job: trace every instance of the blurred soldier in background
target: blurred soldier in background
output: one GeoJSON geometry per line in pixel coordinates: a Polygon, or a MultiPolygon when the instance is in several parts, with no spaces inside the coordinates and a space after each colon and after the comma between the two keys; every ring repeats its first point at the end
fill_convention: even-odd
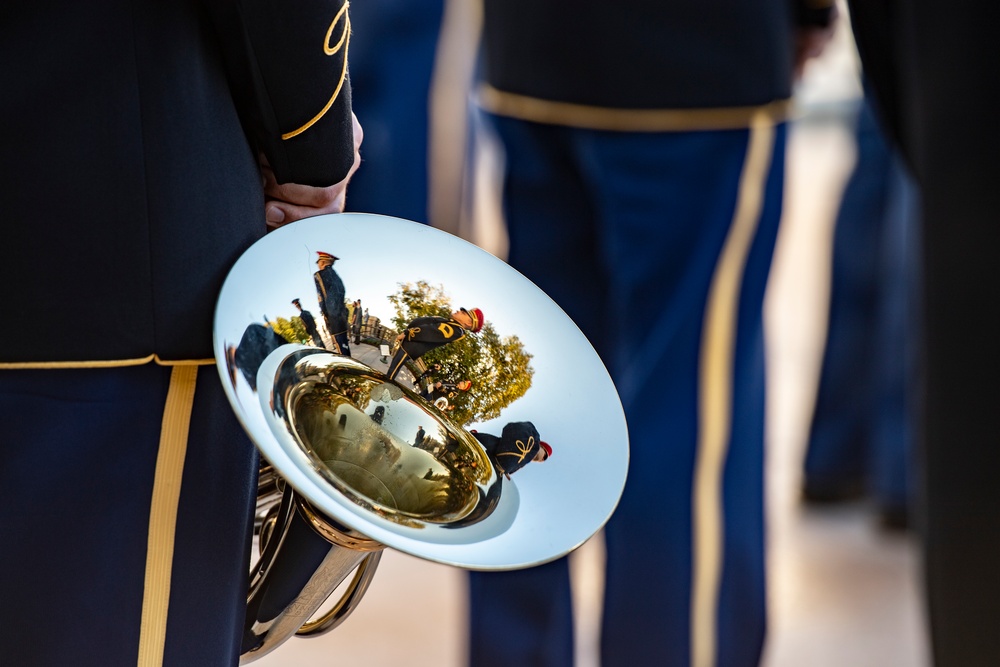
{"type": "Polygon", "coordinates": [[[921,532],[934,665],[974,667],[1000,664],[1000,638],[994,619],[1000,617],[1000,486],[995,482],[1000,463],[995,414],[1000,398],[1000,310],[1000,274],[996,271],[997,219],[1000,211],[998,101],[1000,49],[995,34],[1000,15],[998,5],[977,0],[944,4],[921,0],[868,0],[849,3],[858,48],[888,131],[909,161],[921,189],[921,231],[926,390],[922,403],[922,434],[917,525],[921,532]]]}
{"type": "Polygon", "coordinates": [[[912,460],[916,439],[916,412],[919,383],[918,358],[920,323],[917,309],[919,272],[918,213],[916,186],[899,154],[885,137],[867,94],[857,113],[855,133],[857,160],[845,189],[835,223],[832,255],[828,333],[804,466],[803,501],[818,506],[871,498],[883,529],[904,529],[910,524],[912,493],[912,460]]]}
{"type": "MultiPolygon", "coordinates": [[[[764,381],[762,302],[781,210],[786,116],[794,76],[808,57],[819,54],[831,34],[835,11],[830,3],[776,0],[694,2],[690,0],[561,3],[550,0],[486,0],[484,20],[484,80],[479,102],[491,115],[506,153],[504,206],[510,245],[509,262],[554,298],[581,327],[609,367],[621,395],[630,429],[631,465],[622,501],[606,528],[607,562],[601,660],[604,667],[644,665],[756,666],[766,633],[763,491],[764,381]]],[[[570,588],[566,558],[522,573],[471,573],[470,664],[476,667],[523,665],[568,667],[574,664],[570,588]],[[501,649],[495,645],[498,628],[506,639],[501,649]]]]}

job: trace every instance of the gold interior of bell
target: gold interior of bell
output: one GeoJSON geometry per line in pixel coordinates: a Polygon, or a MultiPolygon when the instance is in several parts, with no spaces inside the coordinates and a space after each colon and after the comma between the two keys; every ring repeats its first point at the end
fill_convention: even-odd
{"type": "Polygon", "coordinates": [[[326,370],[319,379],[314,375],[294,385],[287,395],[287,418],[296,440],[321,474],[352,500],[400,523],[417,526],[421,521],[431,523],[451,523],[469,515],[475,508],[481,497],[480,485],[488,484],[493,474],[487,457],[473,436],[455,426],[420,399],[394,384],[350,366],[326,370]],[[423,437],[418,437],[418,427],[423,427],[423,437]]]}

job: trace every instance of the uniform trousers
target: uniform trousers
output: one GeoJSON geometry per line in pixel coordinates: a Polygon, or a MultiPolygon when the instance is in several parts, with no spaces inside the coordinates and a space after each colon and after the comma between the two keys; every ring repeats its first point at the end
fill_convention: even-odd
{"type": "Polygon", "coordinates": [[[870,494],[885,519],[905,520],[912,497],[912,460],[916,439],[917,350],[920,330],[917,305],[919,272],[918,215],[915,186],[900,159],[887,143],[867,101],[859,110],[856,129],[857,162],[847,184],[835,222],[828,331],[804,469],[806,499],[834,500],[862,492],[870,494]]]}
{"type": "Polygon", "coordinates": [[[347,201],[348,210],[396,216],[424,223],[428,221],[428,164],[430,109],[430,94],[438,41],[444,10],[444,1],[373,0],[368,2],[352,4],[351,78],[354,110],[364,128],[364,167],[353,176],[347,201]]]}
{"type": "MultiPolygon", "coordinates": [[[[607,365],[619,391],[628,423],[631,449],[629,474],[621,502],[605,529],[607,560],[601,647],[601,665],[757,665],[766,627],[763,481],[765,387],[762,303],[780,216],[784,166],[785,125],[767,121],[748,129],[650,133],[606,132],[545,125],[498,117],[493,119],[508,156],[503,196],[510,241],[510,263],[549,294],[580,326],[607,365]]],[[[569,578],[566,558],[535,569],[513,573],[471,573],[471,665],[569,666],[574,663],[569,578]]]]}
{"type": "Polygon", "coordinates": [[[4,650],[2,663],[22,667],[139,665],[210,666],[236,665],[239,659],[256,488],[257,456],[227,403],[215,366],[144,366],[58,370],[8,370],[0,372],[0,418],[3,458],[0,462],[0,531],[5,536],[0,558],[0,624],[13,640],[4,650]]]}

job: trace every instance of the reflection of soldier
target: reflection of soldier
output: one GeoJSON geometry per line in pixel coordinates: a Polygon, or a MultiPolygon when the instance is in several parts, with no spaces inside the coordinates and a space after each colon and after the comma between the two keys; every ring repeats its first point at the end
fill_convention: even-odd
{"type": "Polygon", "coordinates": [[[341,354],[350,356],[350,351],[347,333],[348,329],[348,316],[345,300],[346,289],[342,280],[333,268],[333,263],[339,259],[331,254],[323,252],[317,252],[318,257],[317,262],[319,270],[314,273],[314,277],[320,309],[324,317],[328,331],[338,347],[341,354]]]}
{"type": "Polygon", "coordinates": [[[425,435],[425,431],[422,426],[418,426],[418,430],[416,433],[414,441],[414,447],[420,447],[423,442],[425,435]]]}
{"type": "Polygon", "coordinates": [[[362,311],[361,302],[359,298],[354,304],[354,308],[352,314],[351,329],[354,344],[359,344],[360,340],[362,325],[362,311]]]}
{"type": "Polygon", "coordinates": [[[504,426],[500,437],[475,431],[471,432],[482,444],[493,464],[507,477],[532,461],[545,461],[553,453],[550,444],[541,441],[537,430],[531,422],[512,422],[504,426]]]}
{"type": "Polygon", "coordinates": [[[390,379],[396,376],[407,358],[415,360],[427,352],[443,345],[463,338],[467,331],[474,333],[480,332],[485,320],[481,309],[475,308],[470,311],[463,308],[453,313],[450,318],[431,316],[416,318],[408,324],[406,330],[397,337],[398,347],[389,365],[387,373],[390,379]]]}
{"type": "Polygon", "coordinates": [[[238,346],[229,348],[228,352],[230,363],[239,369],[251,388],[256,391],[256,374],[263,361],[271,352],[287,342],[268,325],[253,323],[246,328],[238,346]]]}
{"type": "MultiPolygon", "coordinates": [[[[440,363],[436,363],[431,366],[426,368],[414,381],[414,387],[421,388],[423,385],[424,381],[429,379],[433,376],[435,376],[440,372],[442,367],[440,363]]],[[[425,393],[422,389],[420,393],[425,393]]]]}
{"type": "Polygon", "coordinates": [[[303,309],[299,299],[295,299],[291,302],[299,309],[299,316],[302,321],[304,327],[316,346],[323,348],[324,346],[322,339],[316,326],[315,320],[310,311],[303,309]]]}
{"type": "Polygon", "coordinates": [[[453,403],[459,392],[466,392],[471,386],[471,382],[467,380],[463,380],[457,383],[450,383],[438,381],[424,394],[426,398],[433,402],[440,398],[445,398],[449,403],[453,403]]]}

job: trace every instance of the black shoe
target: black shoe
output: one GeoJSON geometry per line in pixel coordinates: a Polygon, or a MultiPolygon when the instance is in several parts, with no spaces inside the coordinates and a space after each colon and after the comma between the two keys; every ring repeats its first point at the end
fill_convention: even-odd
{"type": "Polygon", "coordinates": [[[881,530],[890,533],[907,532],[911,527],[910,512],[907,507],[880,507],[878,510],[878,525],[881,530]]]}
{"type": "Polygon", "coordinates": [[[803,485],[801,498],[804,504],[813,505],[828,505],[855,502],[863,499],[866,495],[866,486],[862,480],[856,480],[834,484],[828,483],[819,483],[813,480],[806,480],[803,485]]]}

